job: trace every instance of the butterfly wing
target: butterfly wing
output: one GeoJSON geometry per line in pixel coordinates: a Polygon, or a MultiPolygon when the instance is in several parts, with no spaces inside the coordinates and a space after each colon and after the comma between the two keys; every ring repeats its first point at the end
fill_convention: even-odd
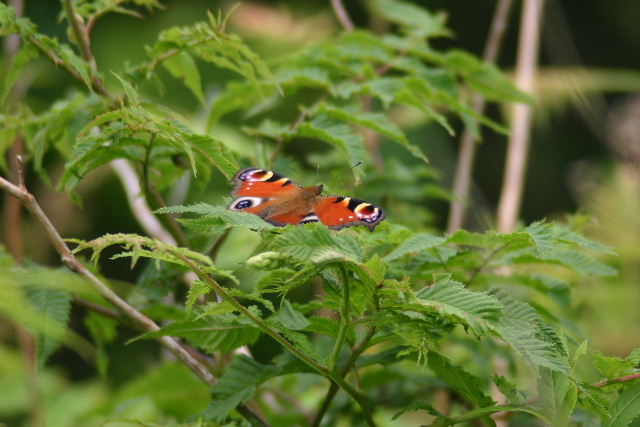
{"type": "Polygon", "coordinates": [[[331,228],[336,229],[340,229],[346,227],[361,225],[365,225],[372,231],[385,218],[385,214],[382,209],[362,200],[348,197],[338,196],[320,196],[316,201],[314,208],[314,212],[319,221],[331,228]]]}
{"type": "Polygon", "coordinates": [[[251,167],[237,171],[232,180],[234,187],[231,194],[238,197],[228,206],[229,210],[241,211],[258,215],[267,221],[275,225],[298,224],[300,219],[293,223],[291,216],[284,215],[282,207],[275,209],[296,197],[302,190],[301,186],[292,180],[279,174],[259,168],[251,167]],[[274,210],[279,214],[277,219],[273,220],[269,219],[273,216],[274,210]]]}
{"type": "Polygon", "coordinates": [[[383,210],[367,202],[354,198],[338,196],[321,196],[322,186],[303,188],[297,183],[290,179],[271,171],[252,167],[238,171],[232,180],[234,187],[231,194],[238,197],[228,206],[230,210],[241,211],[258,215],[266,221],[277,226],[294,225],[320,221],[329,227],[337,230],[346,227],[361,225],[366,225],[371,231],[386,217],[383,210]]]}

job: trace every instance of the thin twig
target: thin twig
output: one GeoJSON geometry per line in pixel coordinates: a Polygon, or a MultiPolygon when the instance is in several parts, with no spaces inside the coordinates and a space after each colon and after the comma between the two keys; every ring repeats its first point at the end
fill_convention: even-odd
{"type": "MultiPolygon", "coordinates": [[[[71,251],[31,193],[19,187],[0,177],[0,188],[17,198],[42,226],[54,247],[61,257],[63,262],[72,270],[85,277],[99,293],[127,317],[143,330],[150,331],[156,331],[160,328],[153,321],[130,305],[109,288],[110,287],[97,277],[80,262],[71,251]]],[[[184,363],[200,378],[208,384],[213,384],[216,380],[207,369],[189,355],[175,339],[163,335],[159,340],[166,347],[179,359],[184,363]]]]}
{"type": "Polygon", "coordinates": [[[603,380],[595,383],[592,385],[595,387],[601,387],[613,384],[639,379],[640,377],[640,373],[637,373],[633,374],[621,377],[603,380]]]}
{"type": "Polygon", "coordinates": [[[81,21],[81,17],[76,14],[71,0],[63,0],[63,6],[67,19],[75,37],[77,43],[81,50],[83,57],[87,60],[94,70],[96,69],[95,60],[91,50],[89,38],[86,29],[81,21]]]}
{"type": "MultiPolygon", "coordinates": [[[[475,158],[476,142],[470,130],[467,126],[463,131],[460,141],[460,147],[452,190],[452,199],[449,212],[447,232],[451,233],[463,227],[471,184],[475,158]]],[[[483,55],[483,60],[488,63],[495,63],[501,48],[512,4],[512,0],[500,0],[496,7],[487,39],[483,55]]],[[[478,94],[474,98],[472,108],[477,114],[483,114],[485,103],[485,98],[478,94]]]]}
{"type": "MultiPolygon", "coordinates": [[[[518,217],[522,200],[530,134],[530,128],[532,116],[532,109],[529,105],[521,104],[514,104],[513,109],[511,131],[508,147],[505,171],[503,178],[501,195],[498,207],[497,218],[497,229],[502,232],[512,232],[518,217]]],[[[522,91],[531,93],[534,87],[540,28],[543,5],[543,0],[525,0],[522,11],[516,70],[516,86],[522,91]]]]}
{"type": "Polygon", "coordinates": [[[331,0],[331,4],[335,14],[338,19],[344,30],[349,32],[353,31],[355,27],[348,14],[341,0],[331,0]]]}
{"type": "Polygon", "coordinates": [[[78,305],[82,306],[88,309],[96,312],[106,317],[116,320],[120,320],[120,321],[124,319],[120,312],[111,309],[90,301],[78,297],[74,297],[73,302],[78,305]]]}
{"type": "Polygon", "coordinates": [[[157,218],[153,215],[152,211],[143,195],[143,192],[139,184],[139,179],[130,163],[125,159],[117,159],[110,162],[110,165],[121,182],[129,203],[132,212],[138,222],[148,234],[166,243],[176,245],[176,239],[164,227],[157,218]]]}
{"type": "MultiPolygon", "coordinates": [[[[97,277],[82,264],[71,251],[32,194],[25,188],[20,188],[0,176],[0,188],[18,199],[40,224],[46,233],[50,241],[67,267],[86,278],[101,295],[122,313],[124,317],[139,329],[150,332],[159,330],[159,326],[149,318],[130,305],[109,288],[109,286],[97,277]]],[[[211,385],[215,383],[216,379],[206,367],[194,357],[185,347],[172,337],[163,336],[158,339],[160,343],[172,353],[206,384],[211,385]]],[[[241,406],[236,409],[255,426],[269,426],[267,423],[245,406],[241,406]]]]}

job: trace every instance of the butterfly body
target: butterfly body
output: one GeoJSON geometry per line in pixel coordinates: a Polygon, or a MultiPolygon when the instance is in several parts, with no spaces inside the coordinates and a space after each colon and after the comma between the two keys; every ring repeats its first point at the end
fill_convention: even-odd
{"type": "Polygon", "coordinates": [[[229,206],[230,210],[241,211],[258,215],[266,221],[277,226],[315,222],[321,222],[333,229],[339,229],[350,226],[365,225],[372,231],[385,217],[383,210],[371,204],[358,199],[340,196],[322,195],[323,185],[304,187],[288,178],[273,172],[257,168],[247,168],[238,171],[232,180],[234,185],[231,195],[238,196],[229,206]]]}

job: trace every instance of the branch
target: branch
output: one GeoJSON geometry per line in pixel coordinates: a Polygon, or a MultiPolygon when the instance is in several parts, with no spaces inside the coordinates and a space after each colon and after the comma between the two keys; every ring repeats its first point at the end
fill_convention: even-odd
{"type": "MultiPolygon", "coordinates": [[[[498,207],[497,218],[497,229],[502,232],[511,232],[515,225],[520,210],[523,192],[532,116],[532,108],[524,104],[514,104],[513,109],[511,131],[507,153],[505,172],[503,178],[501,195],[498,207]]],[[[543,7],[543,0],[525,0],[522,10],[516,71],[516,87],[522,91],[531,93],[533,89],[535,76],[541,18],[543,7]]]]}
{"type": "MultiPolygon", "coordinates": [[[[87,269],[73,254],[42,209],[34,197],[23,185],[18,187],[0,176],[0,188],[18,199],[40,224],[45,231],[50,241],[68,268],[85,277],[102,296],[120,311],[124,317],[139,329],[148,332],[156,331],[160,329],[156,323],[130,305],[111,290],[109,286],[87,269]]],[[[157,340],[179,360],[183,363],[206,384],[211,385],[215,383],[216,379],[206,367],[193,356],[188,349],[173,338],[168,336],[162,336],[157,340]]],[[[268,426],[268,424],[248,408],[241,406],[236,409],[255,426],[268,426]]],[[[111,317],[115,314],[110,311],[100,310],[104,314],[111,317]]],[[[93,309],[89,304],[82,302],[81,304],[93,309]]]]}
{"type": "Polygon", "coordinates": [[[140,187],[138,178],[130,163],[124,159],[118,159],[110,162],[112,168],[121,182],[129,203],[131,210],[138,222],[148,234],[168,244],[176,245],[176,241],[172,235],[166,230],[157,218],[153,214],[145,199],[142,195],[143,193],[140,187]]]}
{"type": "Polygon", "coordinates": [[[67,19],[75,37],[76,41],[82,52],[83,56],[91,65],[94,70],[96,69],[94,57],[91,50],[89,38],[86,29],[83,25],[79,16],[75,12],[71,0],[63,0],[63,6],[67,19]]]}
{"type": "Polygon", "coordinates": [[[338,19],[344,30],[349,32],[353,31],[355,27],[342,3],[342,0],[331,0],[331,4],[335,14],[338,19]]]}
{"type": "MultiPolygon", "coordinates": [[[[0,176],[0,188],[18,199],[22,204],[34,217],[44,229],[49,239],[67,267],[85,277],[102,296],[112,304],[125,316],[141,329],[145,331],[156,331],[160,329],[153,321],[141,313],[122,299],[115,293],[101,280],[85,267],[73,254],[42,209],[32,194],[24,187],[18,187],[0,176]]],[[[177,341],[170,337],[164,336],[158,340],[207,384],[213,384],[216,380],[209,371],[189,354],[177,341]]]]}
{"type": "Polygon", "coordinates": [[[602,380],[593,384],[591,384],[595,387],[601,387],[613,384],[629,381],[640,378],[640,373],[636,373],[631,375],[615,378],[602,380]]]}
{"type": "MultiPolygon", "coordinates": [[[[452,200],[450,207],[448,219],[447,232],[452,233],[463,227],[471,184],[474,165],[476,144],[470,129],[466,126],[460,139],[460,150],[457,161],[452,191],[452,200]]],[[[483,55],[483,60],[488,63],[495,63],[502,45],[503,38],[512,4],[512,0],[500,0],[496,7],[487,39],[483,55]]],[[[480,95],[475,95],[472,109],[479,114],[483,114],[485,106],[485,99],[480,95]]]]}

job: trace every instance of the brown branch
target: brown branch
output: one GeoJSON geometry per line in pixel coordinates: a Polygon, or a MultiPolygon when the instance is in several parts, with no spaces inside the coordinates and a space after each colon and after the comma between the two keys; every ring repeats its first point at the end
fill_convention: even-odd
{"type": "Polygon", "coordinates": [[[601,387],[613,384],[629,381],[634,380],[640,378],[640,373],[636,373],[634,374],[633,374],[621,377],[609,379],[607,379],[591,384],[595,387],[601,387]]]}
{"type": "MultiPolygon", "coordinates": [[[[73,254],[34,197],[26,188],[18,187],[0,176],[0,188],[18,199],[22,204],[34,217],[44,229],[50,241],[68,268],[85,277],[99,293],[119,310],[125,316],[141,329],[147,331],[156,331],[160,328],[153,321],[130,305],[109,288],[109,286],[87,269],[73,254]]],[[[164,336],[158,340],[180,360],[184,363],[202,380],[208,384],[213,384],[216,380],[210,372],[196,360],[174,339],[170,337],[164,336]]]]}
{"type": "Polygon", "coordinates": [[[355,27],[348,14],[341,0],[331,0],[331,4],[335,14],[338,19],[344,30],[349,32],[353,31],[355,27]]]}
{"type": "MultiPolygon", "coordinates": [[[[447,231],[451,233],[463,227],[470,190],[475,157],[476,143],[470,129],[466,126],[460,139],[460,150],[457,161],[452,189],[452,200],[449,211],[447,231]]],[[[488,63],[495,63],[501,48],[513,0],[500,0],[496,7],[483,53],[483,60],[488,63]]],[[[485,106],[485,98],[478,94],[474,98],[472,108],[477,114],[483,114],[485,106]]]]}
{"type": "MultiPolygon", "coordinates": [[[[530,128],[532,117],[532,108],[528,105],[516,103],[513,107],[511,130],[507,152],[506,163],[497,215],[497,229],[502,232],[512,232],[518,217],[522,200],[530,134],[530,128]]],[[[540,29],[543,6],[543,0],[525,0],[522,10],[516,70],[516,86],[522,91],[531,93],[534,86],[540,29]]]]}
{"type": "MultiPolygon", "coordinates": [[[[149,318],[130,305],[109,288],[109,286],[87,269],[73,254],[34,197],[26,188],[17,186],[0,176],[0,188],[18,199],[40,224],[46,233],[51,243],[60,255],[62,260],[68,268],[86,278],[96,290],[120,312],[125,319],[141,330],[150,332],[160,330],[159,326],[149,318]]],[[[192,349],[188,349],[173,338],[168,336],[162,336],[157,340],[205,383],[212,386],[217,380],[206,367],[191,354],[192,349]]],[[[246,407],[239,407],[238,410],[244,417],[255,425],[268,426],[266,422],[246,407]]],[[[113,316],[111,312],[103,314],[113,316]]],[[[90,304],[83,303],[87,308],[90,304]]]]}

